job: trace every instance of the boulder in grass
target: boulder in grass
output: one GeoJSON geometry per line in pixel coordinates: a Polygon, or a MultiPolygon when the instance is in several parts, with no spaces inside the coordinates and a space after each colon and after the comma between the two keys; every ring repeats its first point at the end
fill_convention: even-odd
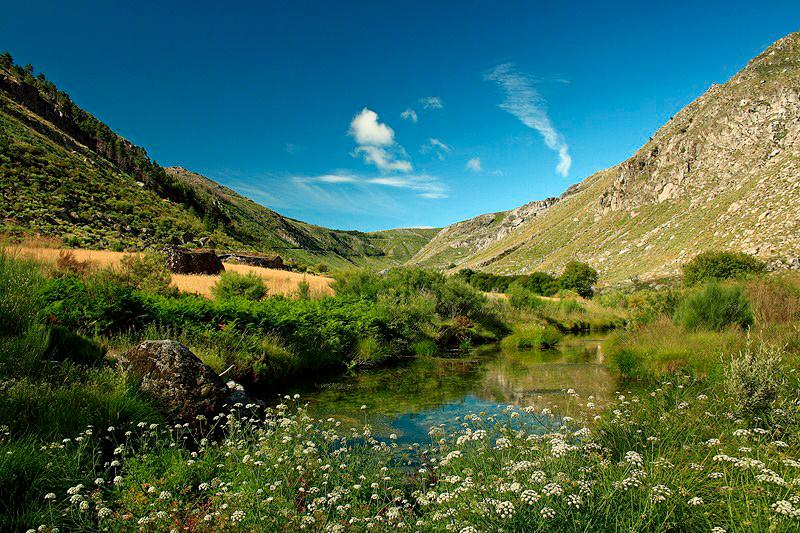
{"type": "Polygon", "coordinates": [[[197,417],[201,415],[209,419],[223,411],[224,406],[228,403],[231,391],[224,381],[210,368],[204,364],[186,347],[178,342],[170,340],[144,341],[120,357],[120,363],[138,382],[141,390],[157,400],[172,419],[192,425],[197,424],[197,417]]]}
{"type": "Polygon", "coordinates": [[[193,250],[176,247],[165,250],[165,254],[167,258],[167,267],[171,272],[181,274],[193,274],[216,275],[225,270],[221,260],[214,250],[200,249],[193,250]]]}

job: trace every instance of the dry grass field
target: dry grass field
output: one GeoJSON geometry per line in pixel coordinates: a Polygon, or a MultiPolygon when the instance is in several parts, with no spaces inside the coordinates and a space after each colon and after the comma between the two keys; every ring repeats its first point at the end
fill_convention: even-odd
{"type": "MultiPolygon", "coordinates": [[[[299,284],[304,280],[308,283],[312,297],[321,297],[335,293],[330,285],[333,280],[329,277],[229,263],[224,263],[226,270],[242,273],[253,273],[263,278],[270,294],[291,296],[295,295],[299,284]]],[[[172,282],[179,290],[211,297],[211,289],[220,276],[172,274],[172,282]]],[[[99,250],[70,249],[76,261],[86,262],[95,267],[99,268],[119,266],[121,259],[130,253],[99,250]]],[[[11,246],[7,249],[13,254],[47,263],[55,264],[62,249],[49,247],[31,246],[26,244],[22,246],[11,246]]]]}

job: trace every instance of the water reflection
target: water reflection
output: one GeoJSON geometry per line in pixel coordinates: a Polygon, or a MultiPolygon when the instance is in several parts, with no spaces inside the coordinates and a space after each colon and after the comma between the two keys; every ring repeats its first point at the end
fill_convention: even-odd
{"type": "Polygon", "coordinates": [[[507,405],[550,407],[555,414],[568,415],[574,409],[576,400],[566,392],[572,388],[583,400],[592,394],[599,405],[613,394],[616,382],[601,364],[600,339],[595,337],[568,337],[557,350],[502,353],[495,347],[478,351],[461,358],[434,357],[417,359],[400,366],[369,371],[352,376],[333,379],[297,390],[309,404],[310,415],[318,417],[335,417],[347,425],[371,424],[379,434],[397,433],[401,442],[427,442],[429,428],[436,425],[453,426],[458,417],[474,412],[498,413],[507,405]],[[359,408],[363,405],[369,406],[365,412],[359,408]]]}

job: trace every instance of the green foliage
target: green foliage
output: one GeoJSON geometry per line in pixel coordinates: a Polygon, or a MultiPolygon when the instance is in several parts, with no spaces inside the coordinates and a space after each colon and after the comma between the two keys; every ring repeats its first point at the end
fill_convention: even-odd
{"type": "Polygon", "coordinates": [[[251,300],[259,300],[263,298],[267,295],[267,288],[262,278],[256,274],[251,272],[244,274],[232,271],[227,271],[222,273],[219,279],[211,290],[215,298],[222,300],[240,298],[251,300]]]}
{"type": "Polygon", "coordinates": [[[508,287],[507,293],[509,297],[509,301],[512,306],[518,309],[527,309],[534,310],[543,308],[546,305],[544,300],[535,293],[527,289],[521,284],[521,283],[515,282],[508,287]]]}
{"type": "Polygon", "coordinates": [[[39,266],[32,262],[13,258],[5,251],[0,248],[0,337],[18,334],[27,328],[34,320],[43,305],[44,300],[42,290],[44,279],[39,266]]]}
{"type": "Polygon", "coordinates": [[[469,269],[462,269],[455,276],[483,292],[508,292],[512,286],[520,287],[534,294],[540,295],[551,296],[556,293],[559,287],[557,278],[547,273],[541,272],[535,272],[529,275],[522,275],[508,276],[476,271],[469,269]]]}
{"type": "Polygon", "coordinates": [[[746,328],[753,324],[754,318],[750,305],[742,289],[735,286],[724,286],[717,283],[709,283],[703,289],[689,293],[677,307],[673,319],[675,323],[690,331],[702,329],[720,331],[732,326],[746,328]]]}
{"type": "Polygon", "coordinates": [[[698,255],[683,266],[683,280],[688,285],[694,285],[709,281],[742,278],[750,275],[762,273],[766,270],[766,265],[755,257],[739,252],[717,251],[707,251],[698,255]]]}
{"type": "Polygon", "coordinates": [[[96,366],[102,363],[105,356],[105,352],[104,348],[93,341],[83,336],[77,334],[61,326],[55,325],[48,328],[48,342],[46,354],[49,359],[59,361],[63,361],[68,360],[80,365],[91,366],[96,366]]]}
{"type": "Polygon", "coordinates": [[[296,292],[297,298],[303,300],[307,300],[311,298],[310,290],[310,286],[308,282],[304,279],[299,282],[297,286],[296,292]]]}
{"type": "Polygon", "coordinates": [[[784,351],[761,342],[755,350],[748,342],[747,348],[738,354],[733,356],[725,373],[725,382],[727,389],[739,412],[750,420],[754,417],[766,417],[785,382],[782,370],[782,362],[784,358],[784,351]]]}
{"type": "Polygon", "coordinates": [[[486,299],[482,294],[459,279],[449,278],[438,272],[416,268],[396,268],[388,270],[384,275],[363,271],[345,272],[339,275],[333,285],[334,290],[340,295],[349,295],[376,301],[379,297],[390,298],[398,301],[424,294],[431,294],[436,299],[436,312],[443,318],[451,318],[459,316],[477,317],[485,312],[486,299]]]}
{"type": "Polygon", "coordinates": [[[121,260],[119,270],[115,273],[121,282],[140,290],[164,294],[174,291],[171,287],[171,274],[166,265],[166,259],[162,253],[148,252],[141,254],[131,254],[123,256],[121,260]]]}
{"type": "Polygon", "coordinates": [[[560,341],[563,336],[559,330],[552,326],[524,326],[515,329],[512,333],[501,341],[501,346],[504,351],[513,351],[535,349],[547,349],[555,347],[560,341]]]}
{"type": "Polygon", "coordinates": [[[559,279],[560,286],[564,289],[573,290],[583,297],[588,298],[592,298],[594,291],[593,287],[599,277],[597,271],[585,263],[578,262],[573,260],[567,263],[563,272],[559,279]]]}

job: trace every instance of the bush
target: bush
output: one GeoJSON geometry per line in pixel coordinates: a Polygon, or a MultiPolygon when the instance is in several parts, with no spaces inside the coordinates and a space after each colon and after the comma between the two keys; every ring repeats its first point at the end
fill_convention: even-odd
{"type": "Polygon", "coordinates": [[[228,271],[221,274],[219,279],[212,289],[212,293],[214,297],[220,300],[225,300],[239,298],[250,300],[259,300],[263,298],[267,295],[267,288],[264,282],[263,278],[253,273],[242,274],[237,272],[228,271]]]}
{"type": "Polygon", "coordinates": [[[698,255],[683,266],[683,280],[688,286],[708,281],[742,278],[749,275],[761,273],[766,270],[766,265],[761,261],[749,255],[738,252],[716,251],[708,251],[698,255]]]}
{"type": "Polygon", "coordinates": [[[547,349],[555,347],[560,341],[563,335],[554,326],[525,326],[515,330],[512,334],[504,338],[501,342],[501,348],[505,351],[511,351],[537,349],[547,349]]]}
{"type": "Polygon", "coordinates": [[[509,301],[512,306],[517,309],[529,309],[534,310],[542,308],[545,304],[545,301],[536,294],[528,289],[520,282],[514,282],[509,286],[508,291],[509,301]]]}
{"type": "Polygon", "coordinates": [[[675,323],[690,331],[703,329],[717,331],[721,331],[732,326],[746,328],[753,324],[754,318],[749,302],[740,287],[727,287],[714,283],[709,283],[703,290],[689,294],[677,307],[673,319],[675,323]]]}
{"type": "Polygon", "coordinates": [[[166,265],[166,259],[162,254],[151,252],[141,254],[132,254],[124,256],[121,260],[119,269],[115,274],[120,282],[140,290],[164,294],[171,292],[171,274],[166,265]]]}
{"type": "Polygon", "coordinates": [[[575,261],[569,261],[566,266],[563,273],[559,279],[559,283],[562,288],[574,291],[584,298],[591,298],[594,292],[592,287],[598,280],[598,272],[587,264],[575,261]]]}
{"type": "Polygon", "coordinates": [[[746,349],[732,358],[725,374],[727,390],[735,400],[733,404],[739,406],[741,414],[750,417],[758,416],[762,417],[768,413],[773,403],[777,399],[779,391],[784,382],[781,367],[782,356],[781,351],[761,343],[755,351],[749,344],[746,349]]]}

